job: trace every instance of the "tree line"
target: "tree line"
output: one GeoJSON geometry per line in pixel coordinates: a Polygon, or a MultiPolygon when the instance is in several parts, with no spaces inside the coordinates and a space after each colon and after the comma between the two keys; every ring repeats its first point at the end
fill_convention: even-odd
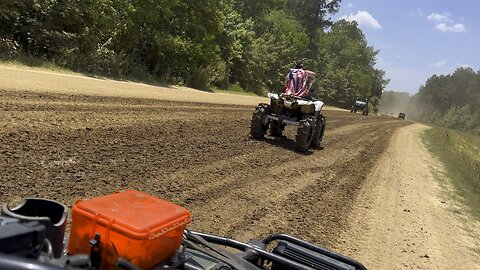
{"type": "Polygon", "coordinates": [[[446,127],[480,134],[480,71],[477,72],[470,68],[458,68],[453,73],[446,75],[432,75],[419,89],[418,93],[410,97],[407,93],[395,92],[385,92],[380,103],[380,110],[384,112],[398,112],[402,110],[407,112],[407,116],[418,121],[435,124],[446,127]]]}
{"type": "Polygon", "coordinates": [[[357,96],[374,97],[371,102],[376,105],[388,80],[384,79],[384,71],[374,68],[377,51],[370,46],[356,22],[339,21],[333,22],[330,17],[339,11],[341,0],[114,0],[16,0],[18,1],[0,1],[0,57],[4,59],[14,58],[21,54],[45,59],[63,67],[82,72],[117,77],[149,78],[161,82],[172,84],[183,84],[202,89],[213,86],[226,89],[235,84],[246,90],[262,94],[269,90],[281,91],[284,77],[294,60],[304,59],[306,67],[316,72],[318,79],[314,87],[320,98],[333,105],[349,107],[357,96]]]}

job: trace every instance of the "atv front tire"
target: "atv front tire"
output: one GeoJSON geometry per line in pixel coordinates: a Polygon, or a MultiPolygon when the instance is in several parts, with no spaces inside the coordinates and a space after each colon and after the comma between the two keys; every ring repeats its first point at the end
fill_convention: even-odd
{"type": "Polygon", "coordinates": [[[298,126],[297,131],[295,142],[295,149],[300,152],[304,152],[308,150],[311,144],[313,136],[315,123],[313,117],[309,116],[310,117],[306,117],[300,121],[300,125],[298,126]]]}
{"type": "Polygon", "coordinates": [[[257,106],[255,111],[252,116],[250,128],[251,128],[250,133],[253,139],[263,139],[267,130],[268,130],[268,119],[267,117],[269,113],[270,107],[268,104],[264,104],[262,103],[257,106]]]}

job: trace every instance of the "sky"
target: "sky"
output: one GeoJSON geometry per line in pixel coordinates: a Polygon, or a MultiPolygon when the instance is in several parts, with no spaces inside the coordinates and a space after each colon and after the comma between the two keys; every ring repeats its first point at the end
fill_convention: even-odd
{"type": "Polygon", "coordinates": [[[470,67],[476,71],[480,69],[480,1],[476,0],[359,0],[342,0],[340,11],[331,18],[335,20],[342,19],[357,21],[368,41],[369,45],[380,51],[377,57],[376,68],[385,70],[386,76],[390,81],[385,90],[407,92],[414,95],[428,78],[435,74],[439,75],[453,73],[458,67],[470,67]]]}

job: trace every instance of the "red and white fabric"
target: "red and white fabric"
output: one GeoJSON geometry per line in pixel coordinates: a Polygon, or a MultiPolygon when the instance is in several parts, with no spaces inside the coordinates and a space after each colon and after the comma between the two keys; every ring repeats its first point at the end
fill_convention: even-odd
{"type": "Polygon", "coordinates": [[[308,93],[308,74],[305,70],[301,69],[290,69],[289,76],[288,74],[289,77],[285,91],[286,94],[295,96],[302,97],[306,96],[308,93]]]}

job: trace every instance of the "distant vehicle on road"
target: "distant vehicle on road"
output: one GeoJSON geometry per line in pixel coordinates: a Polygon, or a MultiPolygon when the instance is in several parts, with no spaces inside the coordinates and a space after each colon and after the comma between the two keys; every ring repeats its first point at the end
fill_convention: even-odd
{"type": "Polygon", "coordinates": [[[354,105],[351,108],[351,113],[357,113],[357,111],[362,111],[362,115],[368,116],[368,102],[369,102],[367,98],[357,98],[354,105]]]}
{"type": "Polygon", "coordinates": [[[399,119],[405,120],[405,113],[401,112],[400,112],[398,116],[399,119]]]}

